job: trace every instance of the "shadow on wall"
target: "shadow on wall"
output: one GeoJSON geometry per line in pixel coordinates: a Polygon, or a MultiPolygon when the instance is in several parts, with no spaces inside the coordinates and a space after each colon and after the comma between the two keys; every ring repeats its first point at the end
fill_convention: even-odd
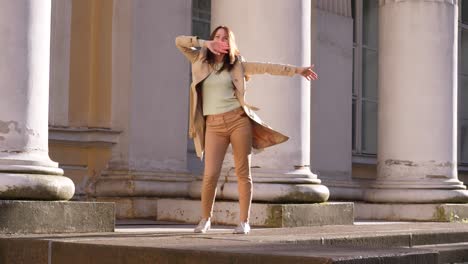
{"type": "MultiPolygon", "coordinates": [[[[460,129],[459,138],[460,142],[459,143],[460,151],[459,162],[465,163],[468,158],[468,134],[467,136],[468,130],[468,126],[464,125],[462,125],[460,129]]],[[[460,170],[460,167],[459,169],[458,176],[459,180],[463,182],[465,186],[467,186],[468,188],[468,170],[460,170]]]]}

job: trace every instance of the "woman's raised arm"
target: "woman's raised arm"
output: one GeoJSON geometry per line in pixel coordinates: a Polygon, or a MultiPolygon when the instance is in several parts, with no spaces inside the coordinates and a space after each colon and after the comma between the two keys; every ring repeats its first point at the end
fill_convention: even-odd
{"type": "Polygon", "coordinates": [[[203,40],[202,40],[195,36],[177,36],[175,40],[175,44],[176,46],[184,55],[191,63],[194,63],[197,59],[199,55],[199,50],[195,48],[203,46],[203,40]]]}

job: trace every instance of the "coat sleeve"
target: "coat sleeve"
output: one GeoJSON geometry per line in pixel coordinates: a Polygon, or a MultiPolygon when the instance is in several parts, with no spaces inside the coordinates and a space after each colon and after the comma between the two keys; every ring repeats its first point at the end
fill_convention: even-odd
{"type": "Polygon", "coordinates": [[[204,40],[202,40],[195,36],[177,36],[175,40],[175,44],[176,46],[192,64],[193,63],[197,60],[200,52],[201,51],[195,48],[203,46],[204,40]]]}
{"type": "Polygon", "coordinates": [[[244,74],[248,76],[256,74],[265,74],[265,73],[273,75],[292,76],[299,73],[300,68],[292,65],[257,62],[248,62],[243,59],[242,64],[244,70],[244,74]]]}

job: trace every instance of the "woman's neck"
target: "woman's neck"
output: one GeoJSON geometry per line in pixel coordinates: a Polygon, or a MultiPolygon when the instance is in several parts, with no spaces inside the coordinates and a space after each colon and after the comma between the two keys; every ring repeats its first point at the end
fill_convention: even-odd
{"type": "Polygon", "coordinates": [[[221,55],[215,55],[215,61],[216,63],[220,63],[224,61],[224,57],[225,55],[223,54],[221,55]]]}

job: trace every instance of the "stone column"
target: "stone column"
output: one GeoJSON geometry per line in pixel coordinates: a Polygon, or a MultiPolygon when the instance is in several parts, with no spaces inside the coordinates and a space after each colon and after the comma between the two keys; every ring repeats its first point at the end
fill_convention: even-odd
{"type": "Polygon", "coordinates": [[[458,5],[456,0],[431,1],[427,0],[400,1],[390,0],[381,0],[379,14],[379,80],[378,153],[377,178],[371,189],[365,192],[364,200],[374,202],[427,203],[450,202],[468,202],[468,193],[457,175],[457,32],[458,5]]]}
{"type": "Polygon", "coordinates": [[[312,17],[312,39],[315,43],[315,55],[311,60],[317,67],[317,71],[320,77],[317,81],[312,83],[311,96],[311,167],[319,176],[323,183],[329,188],[332,200],[354,197],[355,190],[352,180],[352,117],[351,113],[352,105],[352,90],[350,86],[353,81],[353,21],[351,9],[352,4],[351,0],[317,0],[315,9],[313,6],[312,17]]]}
{"type": "Polygon", "coordinates": [[[48,155],[48,112],[49,68],[51,13],[51,0],[36,1],[32,0],[20,0],[16,1],[0,0],[0,49],[3,55],[0,64],[0,199],[68,200],[74,195],[74,184],[70,179],[62,176],[63,172],[56,162],[51,161],[48,155]]]}
{"type": "MultiPolygon", "coordinates": [[[[165,2],[161,1],[145,0],[130,1],[124,0],[115,0],[113,22],[112,127],[122,132],[118,143],[113,149],[112,158],[107,169],[96,183],[96,196],[101,197],[130,197],[134,200],[159,197],[183,197],[188,195],[188,187],[193,178],[187,168],[188,93],[190,84],[189,63],[174,45],[176,35],[190,35],[191,19],[191,2],[183,0],[165,2]]],[[[135,211],[134,215],[148,217],[135,211]]]]}
{"type": "MultiPolygon", "coordinates": [[[[327,200],[329,196],[328,188],[322,185],[316,175],[311,172],[310,163],[310,93],[311,85],[306,79],[296,75],[295,77],[265,76],[253,76],[252,80],[247,83],[248,89],[247,100],[262,109],[258,113],[266,123],[290,137],[288,142],[267,149],[252,158],[254,186],[253,199],[257,201],[296,202],[322,202],[327,200]]],[[[294,0],[290,1],[276,0],[269,1],[229,0],[212,1],[212,28],[221,24],[229,26],[234,32],[242,55],[249,61],[273,62],[302,66],[311,65],[311,0],[294,0]]],[[[233,170],[229,170],[225,176],[225,182],[219,193],[221,197],[228,199],[237,199],[237,191],[236,178],[233,170]]]]}

